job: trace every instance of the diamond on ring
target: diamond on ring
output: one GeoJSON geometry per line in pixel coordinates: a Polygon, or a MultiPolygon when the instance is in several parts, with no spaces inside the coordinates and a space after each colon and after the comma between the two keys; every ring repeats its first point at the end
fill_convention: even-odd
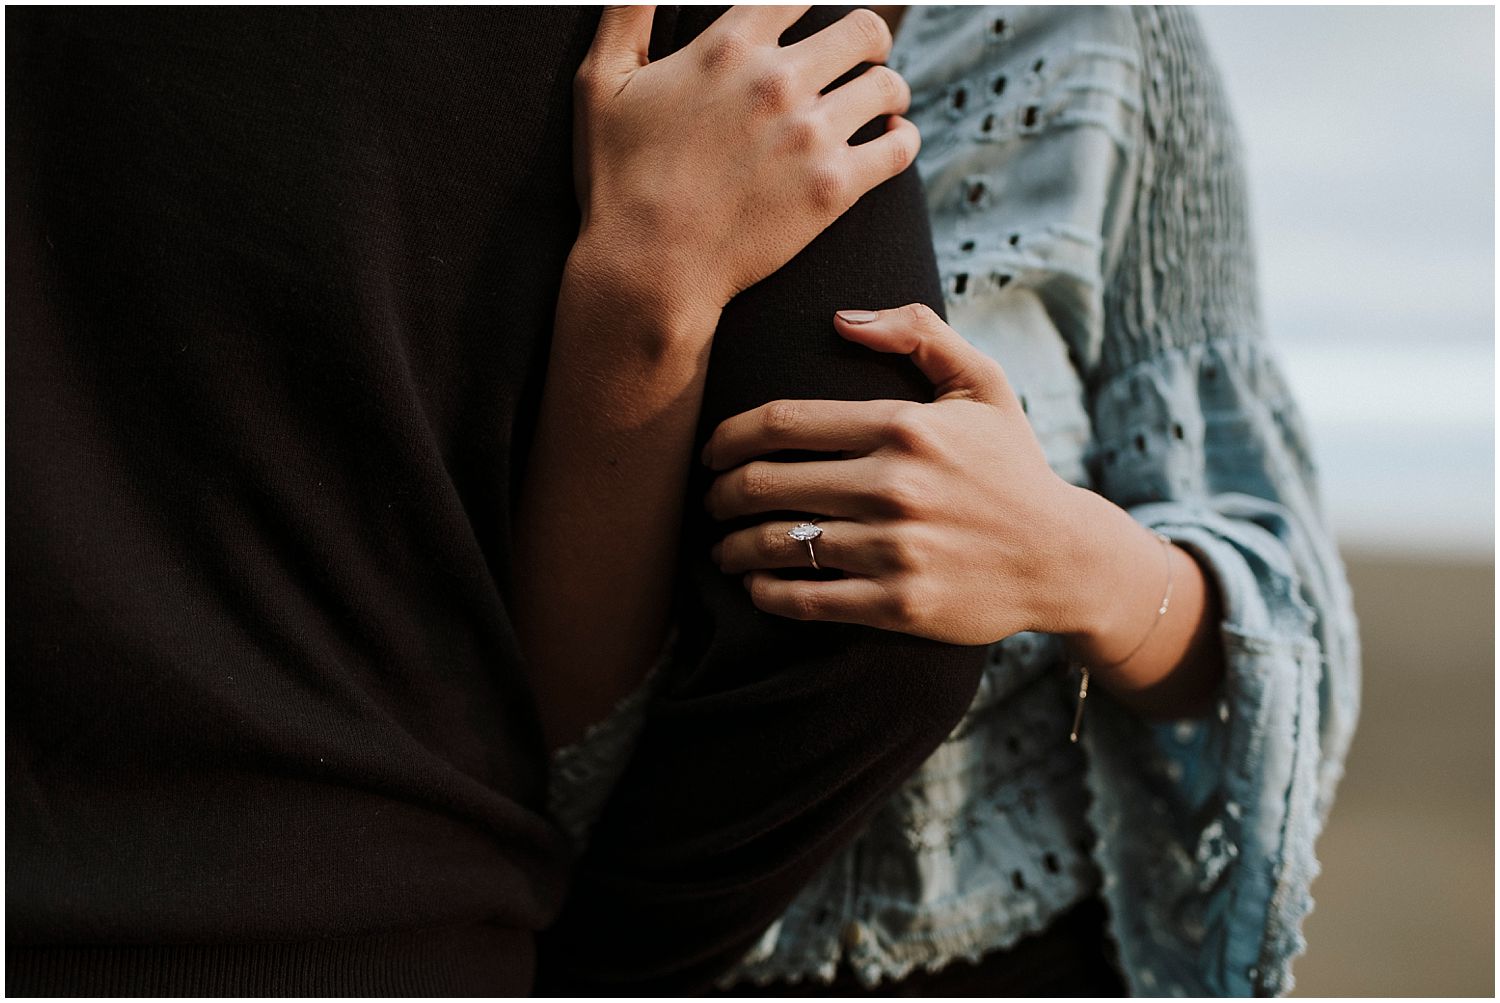
{"type": "Polygon", "coordinates": [[[812,568],[821,570],[815,551],[813,541],[823,535],[823,529],[812,522],[802,522],[791,528],[786,534],[795,541],[804,543],[807,547],[809,562],[812,568]]]}

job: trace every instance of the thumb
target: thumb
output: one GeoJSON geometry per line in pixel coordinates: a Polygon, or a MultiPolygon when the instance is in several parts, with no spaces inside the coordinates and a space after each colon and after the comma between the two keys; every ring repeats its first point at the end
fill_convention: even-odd
{"type": "Polygon", "coordinates": [[[966,398],[997,405],[1013,395],[1000,365],[973,347],[926,305],[915,303],[884,311],[847,310],[835,312],[836,328],[843,337],[877,351],[907,354],[937,389],[939,398],[966,398]]]}
{"type": "Polygon", "coordinates": [[[589,54],[603,70],[616,73],[627,73],[647,64],[649,60],[649,48],[655,5],[616,5],[604,7],[589,54]]]}

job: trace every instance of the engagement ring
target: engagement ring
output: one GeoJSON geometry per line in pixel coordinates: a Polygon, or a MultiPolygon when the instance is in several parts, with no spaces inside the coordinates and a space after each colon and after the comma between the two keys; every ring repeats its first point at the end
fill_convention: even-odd
{"type": "Polygon", "coordinates": [[[814,549],[814,541],[823,534],[823,530],[812,522],[803,522],[796,525],[788,531],[787,535],[794,540],[805,543],[807,547],[812,568],[821,570],[814,549]]]}

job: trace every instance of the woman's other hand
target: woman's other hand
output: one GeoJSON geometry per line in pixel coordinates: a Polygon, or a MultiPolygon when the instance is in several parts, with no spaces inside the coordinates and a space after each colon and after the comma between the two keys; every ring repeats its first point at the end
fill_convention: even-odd
{"type": "Polygon", "coordinates": [[[842,336],[876,350],[909,354],[939,391],[933,404],[898,401],[776,401],[722,422],[705,447],[704,459],[713,469],[726,470],[709,489],[707,507],[720,520],[785,511],[817,513],[823,534],[815,543],[819,564],[846,573],[840,580],[788,580],[768,569],[808,567],[808,547],[786,536],[792,523],[783,518],[729,534],[713,555],[726,573],[743,573],[757,607],[789,617],[854,622],[961,644],[991,643],[1018,631],[1056,626],[1060,612],[1055,607],[1079,546],[1077,489],[1054,474],[1000,366],[969,345],[928,307],[913,305],[881,312],[844,311],[835,323],[842,336]],[[805,462],[774,462],[752,458],[788,448],[838,454],[843,458],[805,462]]]}
{"type": "Polygon", "coordinates": [[[1198,562],[1178,545],[1163,542],[1129,513],[1095,492],[1071,484],[1053,472],[1002,369],[923,305],[879,312],[842,310],[835,320],[840,335],[878,351],[908,354],[936,387],[938,398],[929,404],[895,401],[777,401],[725,420],[704,447],[704,463],[721,471],[705,501],[719,520],[787,512],[816,514],[824,534],[814,542],[819,565],[845,573],[834,580],[787,579],[772,570],[809,567],[808,545],[786,536],[794,522],[780,517],[731,533],[715,546],[713,556],[726,573],[743,574],[754,604],[765,612],[794,618],[857,623],[959,644],[988,644],[1025,630],[1063,634],[1076,657],[1099,672],[1100,682],[1142,714],[1167,717],[1204,713],[1224,670],[1218,627],[1222,614],[1218,593],[1198,562]],[[754,458],[785,449],[836,454],[838,459],[781,463],[754,458]],[[1163,588],[1171,582],[1171,615],[1162,615],[1163,588]]]}
{"type": "MultiPolygon", "coordinates": [[[[1101,545],[1151,561],[1137,566],[1135,576],[1155,590],[1164,574],[1160,543],[1108,500],[1064,481],[1052,470],[1002,369],[923,305],[878,312],[844,311],[835,318],[840,335],[876,350],[909,354],[939,392],[933,404],[898,401],[775,401],[721,423],[705,447],[704,462],[726,472],[713,483],[705,502],[717,519],[790,511],[816,513],[824,533],[814,544],[820,566],[845,572],[837,580],[791,580],[769,570],[809,566],[807,546],[785,535],[793,522],[783,518],[728,534],[713,554],[725,572],[743,574],[755,604],[764,611],[790,617],[854,622],[960,644],[992,643],[1022,630],[1083,634],[1121,621],[1101,615],[1121,598],[1097,572],[1113,566],[1099,561],[1101,545]],[[775,463],[753,458],[789,448],[839,454],[841,459],[775,463]]],[[[1150,625],[1147,609],[1130,609],[1124,632],[1150,625]]]]}
{"type": "Polygon", "coordinates": [[[858,9],[808,38],[782,48],[777,39],[809,9],[805,6],[733,7],[683,50],[652,63],[647,57],[654,7],[605,7],[593,45],[576,75],[575,180],[584,221],[574,260],[609,288],[644,294],[661,303],[720,308],[733,296],[776,271],[870,189],[904,170],[914,159],[920,142],[916,127],[900,116],[908,107],[910,92],[899,74],[879,64],[825,95],[819,92],[858,63],[884,61],[892,44],[889,28],[870,10],[858,9]],[[886,132],[868,143],[851,147],[847,140],[865,123],[886,115],[886,132]]]}

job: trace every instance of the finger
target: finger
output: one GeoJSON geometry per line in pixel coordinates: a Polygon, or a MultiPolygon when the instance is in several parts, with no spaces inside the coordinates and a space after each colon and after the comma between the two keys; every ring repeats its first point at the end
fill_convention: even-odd
{"type": "Polygon", "coordinates": [[[864,454],[878,448],[887,439],[885,433],[896,413],[906,401],[816,401],[782,400],[769,403],[727,419],[719,425],[705,446],[702,459],[712,469],[725,470],[738,466],[757,456],[789,449],[864,454]]]}
{"type": "Polygon", "coordinates": [[[921,138],[917,127],[907,119],[893,115],[886,121],[886,131],[872,140],[847,148],[847,162],[846,173],[856,191],[862,194],[906,170],[915,160],[921,146],[921,138]]]}
{"type": "Polygon", "coordinates": [[[852,81],[819,98],[819,105],[840,136],[846,139],[871,120],[884,115],[901,115],[909,109],[911,96],[909,87],[900,74],[885,66],[873,66],[852,81]]]}
{"type": "Polygon", "coordinates": [[[865,62],[880,63],[885,61],[891,49],[892,37],[889,27],[879,15],[866,8],[858,8],[816,33],[786,48],[784,56],[790,60],[804,82],[820,90],[854,67],[865,62]]]}
{"type": "Polygon", "coordinates": [[[719,18],[715,25],[741,32],[754,40],[774,43],[810,9],[811,5],[737,5],[732,7],[719,18]]]}
{"type": "Polygon", "coordinates": [[[600,67],[611,72],[627,72],[649,63],[649,48],[655,5],[617,5],[604,7],[589,55],[599,61],[600,67]]]}
{"type": "Polygon", "coordinates": [[[843,337],[877,351],[907,354],[937,388],[940,397],[965,397],[987,403],[998,404],[1014,398],[1000,365],[968,343],[928,307],[922,304],[910,304],[896,309],[877,311],[839,311],[835,316],[835,327],[843,337]]]}
{"type": "Polygon", "coordinates": [[[805,580],[785,580],[765,570],[747,574],[744,580],[753,604],[764,612],[799,620],[818,620],[861,624],[878,627],[892,621],[894,612],[888,589],[875,579],[856,577],[825,581],[805,580]]]}
{"type": "Polygon", "coordinates": [[[873,459],[794,462],[753,461],[721,475],[712,484],[705,499],[706,508],[715,519],[724,520],[770,512],[810,512],[829,517],[867,517],[893,514],[869,485],[876,482],[873,459]]]}
{"type": "Polygon", "coordinates": [[[796,523],[786,520],[776,520],[730,534],[714,547],[711,555],[724,573],[742,573],[765,569],[810,567],[813,554],[821,568],[831,568],[862,575],[871,575],[896,569],[882,531],[867,524],[848,520],[820,520],[818,526],[824,533],[812,541],[813,549],[809,554],[808,542],[792,538],[787,533],[796,523]]]}

